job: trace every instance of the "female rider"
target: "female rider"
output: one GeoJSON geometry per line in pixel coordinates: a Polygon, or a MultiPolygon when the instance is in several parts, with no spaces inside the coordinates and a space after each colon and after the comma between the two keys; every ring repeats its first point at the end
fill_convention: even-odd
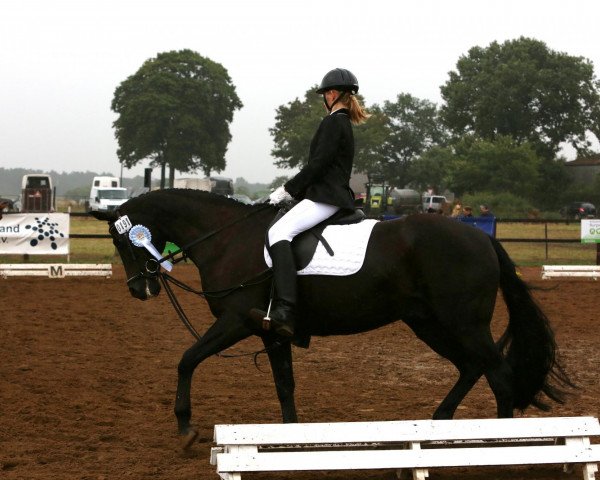
{"type": "Polygon", "coordinates": [[[294,177],[271,193],[269,200],[273,205],[294,199],[300,201],[275,223],[268,231],[269,252],[272,260],[275,291],[273,306],[270,312],[272,327],[278,334],[289,337],[293,336],[296,319],[297,292],[296,281],[296,268],[291,248],[291,242],[295,236],[327,219],[339,210],[354,208],[354,196],[349,184],[353,167],[354,145],[352,126],[363,122],[369,117],[355,96],[359,88],[357,79],[348,69],[336,68],[325,75],[316,93],[323,95],[323,101],[329,114],[321,122],[311,142],[307,164],[294,177]]]}

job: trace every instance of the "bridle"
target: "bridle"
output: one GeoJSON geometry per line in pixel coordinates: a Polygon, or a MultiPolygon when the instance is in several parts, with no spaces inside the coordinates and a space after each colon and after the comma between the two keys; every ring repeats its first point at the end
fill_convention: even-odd
{"type": "MultiPolygon", "coordinates": [[[[230,227],[270,207],[270,204],[264,204],[204,235],[186,244],[177,250],[159,259],[153,258],[146,258],[143,269],[126,280],[127,285],[142,278],[159,280],[180,320],[192,335],[199,341],[202,337],[193,326],[185,313],[172,288],[170,283],[186,291],[200,296],[204,298],[223,298],[238,290],[261,284],[272,277],[272,269],[265,269],[246,281],[224,289],[211,291],[197,290],[184,283],[161,270],[161,264],[166,261],[173,260],[174,265],[187,258],[186,252],[192,247],[220,233],[230,227]],[[180,257],[174,258],[180,253],[180,257]]],[[[126,233],[119,233],[113,221],[109,228],[109,232],[117,244],[126,246],[133,263],[139,263],[139,258],[132,242],[126,233]]],[[[256,358],[258,354],[266,352],[273,348],[280,346],[280,342],[275,342],[270,348],[266,348],[260,351],[233,355],[217,354],[219,356],[230,358],[252,355],[256,358]]],[[[117,210],[117,216],[122,217],[117,210]]]]}
{"type": "MultiPolygon", "coordinates": [[[[128,238],[127,233],[119,233],[116,228],[113,222],[109,227],[109,233],[115,242],[118,249],[122,250],[118,247],[125,245],[133,263],[138,263],[139,258],[130,239],[128,238]]],[[[159,261],[153,258],[147,258],[143,269],[126,280],[127,285],[141,278],[155,278],[160,276],[160,265],[159,261]]],[[[122,216],[117,212],[119,218],[122,216]]]]}
{"type": "MultiPolygon", "coordinates": [[[[172,252],[160,259],[148,258],[144,265],[144,269],[135,274],[127,280],[127,285],[141,278],[160,278],[164,276],[171,278],[171,276],[162,272],[160,267],[163,262],[173,259],[173,263],[177,263],[183,260],[187,257],[187,251],[192,247],[220,233],[230,227],[272,206],[269,204],[264,204],[235,219],[204,235],[189,242],[174,252],[172,252]],[[175,260],[175,257],[179,254],[183,255],[175,260]]],[[[118,233],[113,222],[109,228],[109,232],[115,241],[120,244],[125,244],[134,263],[138,263],[138,259],[133,245],[126,233],[118,233]]],[[[197,291],[190,288],[187,291],[192,291],[204,297],[216,296],[224,292],[228,292],[224,296],[238,289],[242,284],[237,286],[213,292],[197,291]]],[[[119,218],[122,216],[118,210],[116,212],[119,218]]],[[[261,272],[257,275],[260,275],[265,272],[261,272]]]]}

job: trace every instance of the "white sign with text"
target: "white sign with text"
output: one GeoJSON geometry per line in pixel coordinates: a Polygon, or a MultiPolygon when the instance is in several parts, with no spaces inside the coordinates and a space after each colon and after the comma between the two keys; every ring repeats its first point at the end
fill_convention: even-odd
{"type": "Polygon", "coordinates": [[[45,255],[52,254],[69,255],[69,213],[35,213],[23,214],[5,214],[0,221],[0,254],[40,254],[45,255]]]}
{"type": "Polygon", "coordinates": [[[600,243],[600,219],[581,219],[581,243],[600,243]]]}

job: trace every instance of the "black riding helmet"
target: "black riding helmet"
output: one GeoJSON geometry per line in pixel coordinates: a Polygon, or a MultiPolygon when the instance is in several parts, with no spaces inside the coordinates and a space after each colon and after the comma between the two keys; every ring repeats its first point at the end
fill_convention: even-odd
{"type": "Polygon", "coordinates": [[[337,68],[330,71],[323,77],[320,87],[316,91],[317,94],[323,94],[323,101],[328,111],[331,112],[334,106],[343,96],[339,96],[330,106],[327,102],[325,94],[328,90],[336,90],[354,95],[358,92],[359,87],[357,78],[348,69],[337,68]]]}
{"type": "Polygon", "coordinates": [[[316,91],[317,94],[322,94],[328,90],[333,89],[346,92],[353,94],[357,93],[359,89],[358,81],[355,75],[350,72],[348,69],[337,68],[328,72],[323,78],[319,87],[316,91]]]}

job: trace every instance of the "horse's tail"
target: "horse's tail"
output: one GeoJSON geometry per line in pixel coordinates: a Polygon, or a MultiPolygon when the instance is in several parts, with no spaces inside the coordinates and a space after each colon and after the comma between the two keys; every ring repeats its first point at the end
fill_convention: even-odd
{"type": "Polygon", "coordinates": [[[549,410],[549,406],[540,399],[541,393],[559,403],[564,403],[565,388],[574,386],[559,361],[555,338],[548,319],[534,300],[525,282],[518,276],[514,264],[505,250],[499,242],[492,238],[491,240],[497,255],[500,267],[500,285],[509,315],[509,324],[498,344],[513,372],[514,378],[514,408],[522,410],[532,405],[542,410],[549,410]]]}

